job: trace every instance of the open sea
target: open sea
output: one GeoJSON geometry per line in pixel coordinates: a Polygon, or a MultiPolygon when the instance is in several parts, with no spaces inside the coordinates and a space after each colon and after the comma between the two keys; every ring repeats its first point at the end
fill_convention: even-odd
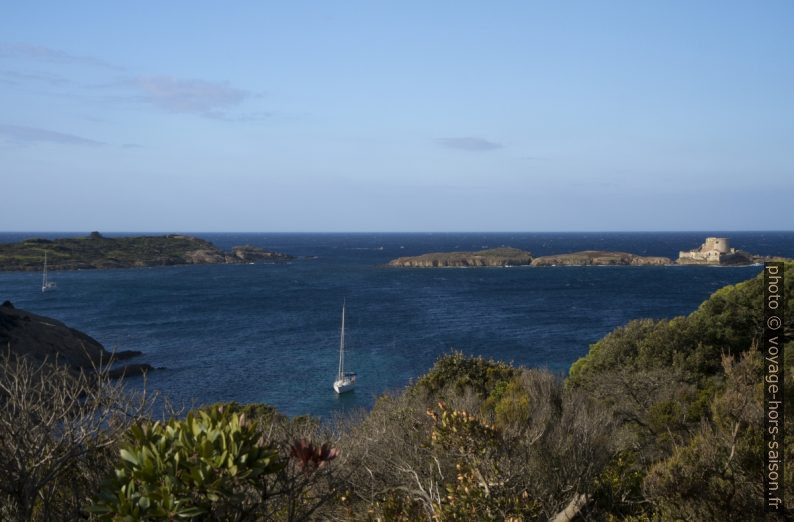
{"type": "MultiPolygon", "coordinates": [[[[288,415],[312,414],[324,417],[351,408],[371,406],[381,392],[402,387],[428,370],[439,356],[454,350],[563,373],[597,340],[635,317],[667,318],[691,312],[716,289],[757,275],[761,267],[598,267],[391,269],[380,266],[393,258],[434,251],[473,250],[507,245],[542,255],[591,249],[623,251],[676,258],[678,251],[698,247],[707,235],[728,236],[733,246],[758,254],[794,257],[794,232],[710,232],[691,233],[491,233],[231,234],[193,233],[224,249],[247,243],[298,257],[288,264],[216,265],[50,272],[59,289],[48,293],[40,292],[40,272],[0,272],[0,301],[8,299],[18,308],[53,317],[94,337],[109,349],[143,351],[139,360],[159,368],[149,374],[147,387],[181,404],[194,405],[223,401],[270,403],[288,415]],[[347,302],[346,341],[348,370],[359,373],[356,391],[339,397],[331,389],[337,365],[342,300],[347,302]]],[[[78,234],[0,233],[2,243],[33,237],[64,237],[78,234]]],[[[141,386],[142,378],[133,378],[130,385],[141,386]]]]}

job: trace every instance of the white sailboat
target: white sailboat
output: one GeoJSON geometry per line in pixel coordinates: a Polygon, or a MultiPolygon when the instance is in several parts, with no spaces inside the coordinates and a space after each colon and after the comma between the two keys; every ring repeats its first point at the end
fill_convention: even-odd
{"type": "Polygon", "coordinates": [[[344,352],[345,330],[345,304],[343,303],[340,341],[339,364],[337,377],[333,384],[333,388],[338,395],[353,390],[355,386],[356,378],[356,374],[350,372],[346,373],[344,370],[344,352]]]}
{"type": "Polygon", "coordinates": [[[43,271],[42,288],[42,292],[48,292],[46,291],[54,290],[57,286],[55,282],[48,280],[47,261],[47,253],[45,249],[45,257],[43,271]]]}

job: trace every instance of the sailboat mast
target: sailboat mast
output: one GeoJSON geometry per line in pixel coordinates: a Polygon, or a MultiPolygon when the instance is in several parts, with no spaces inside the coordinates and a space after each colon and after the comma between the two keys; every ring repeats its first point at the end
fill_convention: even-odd
{"type": "Polygon", "coordinates": [[[345,303],[343,302],[342,318],[340,340],[340,352],[339,367],[338,378],[341,379],[344,377],[344,337],[345,315],[345,303]]]}
{"type": "Polygon", "coordinates": [[[45,288],[47,283],[47,252],[45,249],[45,256],[43,274],[42,284],[42,288],[45,288]]]}

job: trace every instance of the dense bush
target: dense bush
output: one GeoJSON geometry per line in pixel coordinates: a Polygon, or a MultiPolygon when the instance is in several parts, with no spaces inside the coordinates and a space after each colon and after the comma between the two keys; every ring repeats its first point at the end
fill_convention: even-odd
{"type": "Polygon", "coordinates": [[[762,361],[759,351],[749,352],[737,365],[730,356],[723,359],[726,381],[722,390],[713,397],[710,405],[712,422],[702,422],[685,445],[676,447],[669,457],[653,465],[648,473],[645,483],[647,497],[655,504],[655,509],[667,518],[690,520],[760,520],[764,518],[762,464],[760,457],[763,450],[762,390],[759,385],[762,379],[762,361]]]}
{"type": "Polygon", "coordinates": [[[104,477],[111,469],[110,464],[115,447],[129,425],[146,413],[147,402],[144,396],[135,397],[125,391],[122,384],[109,378],[108,367],[96,368],[91,371],[75,371],[54,361],[35,362],[26,357],[14,355],[10,350],[0,353],[0,520],[73,520],[85,517],[86,502],[97,490],[104,477]]]}
{"type": "Polygon", "coordinates": [[[459,395],[467,391],[475,392],[480,398],[484,398],[496,387],[505,385],[517,373],[517,369],[505,363],[486,359],[482,357],[467,357],[461,352],[454,352],[439,359],[429,372],[418,380],[414,391],[422,391],[432,398],[459,395]]]}
{"type": "Polygon", "coordinates": [[[315,435],[316,424],[302,418],[288,419],[267,406],[227,404],[214,406],[188,413],[185,419],[171,419],[166,422],[145,422],[132,427],[119,451],[119,460],[113,475],[104,486],[91,511],[103,519],[120,520],[191,518],[225,521],[260,520],[306,520],[317,509],[337,494],[335,484],[327,465],[337,457],[338,451],[327,442],[316,446],[308,437],[289,438],[297,433],[315,435]]]}
{"type": "Polygon", "coordinates": [[[381,398],[369,414],[350,428],[348,435],[341,440],[343,464],[348,469],[346,505],[352,519],[403,520],[548,520],[572,503],[582,507],[589,496],[593,482],[611,455],[611,420],[592,407],[592,401],[575,391],[565,391],[561,380],[545,372],[506,367],[502,364],[476,359],[466,361],[457,353],[441,359],[429,374],[435,378],[434,394],[446,397],[445,402],[435,403],[436,397],[428,397],[425,381],[421,380],[401,394],[381,398]],[[488,385],[479,384],[476,391],[458,385],[477,376],[498,374],[506,378],[491,379],[488,385]]]}
{"type": "MultiPolygon", "coordinates": [[[[624,457],[622,471],[627,480],[603,477],[592,508],[594,513],[690,520],[752,520],[762,518],[761,475],[762,450],[760,426],[762,365],[758,348],[763,330],[763,288],[761,275],[748,281],[720,289],[690,315],[662,321],[640,320],[619,328],[592,346],[588,354],[573,365],[566,386],[595,398],[619,423],[614,435],[624,457]]],[[[784,313],[787,336],[794,332],[794,299],[789,299],[784,313]]],[[[794,263],[786,264],[786,293],[794,296],[794,263]]],[[[794,344],[787,345],[785,367],[792,368],[794,344]]],[[[794,387],[791,370],[786,372],[786,390],[794,387]]],[[[786,476],[794,474],[794,461],[787,460],[786,476]]],[[[794,487],[787,485],[787,497],[794,495],[794,487]]],[[[785,429],[790,433],[793,424],[787,420],[785,429]]],[[[794,406],[787,400],[787,413],[794,406]]]]}
{"type": "Polygon", "coordinates": [[[216,406],[208,410],[189,413],[184,420],[171,419],[167,422],[145,423],[131,427],[127,441],[120,448],[121,465],[115,469],[115,474],[105,486],[92,511],[107,518],[159,519],[184,518],[200,516],[221,520],[241,520],[256,507],[249,504],[253,501],[266,502],[266,494],[257,495],[261,476],[276,473],[283,465],[276,450],[268,445],[252,424],[246,422],[245,417],[216,406]]]}

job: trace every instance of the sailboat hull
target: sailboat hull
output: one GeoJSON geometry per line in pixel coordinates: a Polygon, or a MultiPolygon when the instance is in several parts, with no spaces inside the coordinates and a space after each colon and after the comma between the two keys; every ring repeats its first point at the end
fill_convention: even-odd
{"type": "Polygon", "coordinates": [[[355,382],[347,381],[336,381],[333,385],[334,391],[338,394],[340,394],[352,391],[355,387],[355,382]]]}
{"type": "Polygon", "coordinates": [[[341,377],[334,381],[333,386],[334,390],[339,394],[351,391],[354,389],[356,382],[356,373],[346,373],[341,377]]]}

